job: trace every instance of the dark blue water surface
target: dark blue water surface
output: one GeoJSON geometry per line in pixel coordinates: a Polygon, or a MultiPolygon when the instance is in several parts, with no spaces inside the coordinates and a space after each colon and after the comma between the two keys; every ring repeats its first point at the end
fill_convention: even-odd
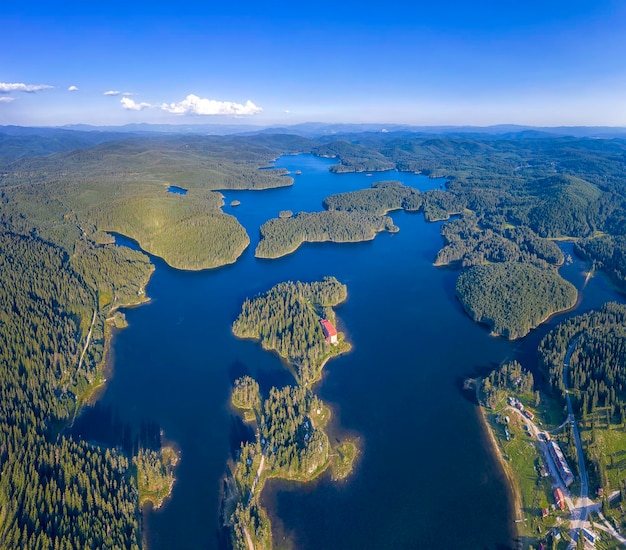
{"type": "MultiPolygon", "coordinates": [[[[425,223],[421,214],[392,213],[400,233],[378,235],[374,241],[354,244],[306,244],[293,254],[277,260],[254,259],[259,226],[282,210],[317,211],[327,195],[367,187],[377,180],[396,179],[423,190],[440,187],[443,181],[398,172],[335,175],[329,172],[330,160],[303,155],[278,158],[275,166],[301,172],[292,187],[263,191],[224,192],[226,204],[239,199],[241,206],[223,208],[244,224],[253,242],[235,265],[196,273],[174,270],[155,258],[156,271],[147,289],[152,302],[125,312],[131,326],[115,335],[111,355],[112,371],[97,408],[138,432],[143,423],[156,423],[182,453],[172,497],[161,510],[144,512],[145,539],[151,549],[223,547],[219,534],[220,493],[227,462],[249,432],[229,406],[230,389],[235,378],[247,373],[258,379],[263,390],[293,382],[278,356],[262,350],[257,343],[234,339],[230,329],[244,299],[285,280],[312,281],[332,274],[348,286],[348,301],[336,309],[339,326],[353,346],[352,352],[329,362],[315,391],[333,408],[332,436],[357,435],[363,450],[354,473],[346,482],[334,483],[327,477],[308,484],[268,482],[261,497],[272,519],[276,546],[309,549],[381,548],[507,548],[515,544],[507,482],[489,450],[473,401],[462,389],[463,379],[515,357],[534,370],[536,344],[549,328],[565,317],[559,315],[523,340],[514,342],[488,336],[488,330],[470,321],[454,296],[457,271],[436,268],[431,264],[441,244],[440,223],[425,223]]],[[[577,314],[617,297],[604,278],[597,276],[586,287],[577,314]]],[[[103,415],[88,409],[75,425],[74,435],[95,438],[103,415]]],[[[576,259],[561,273],[581,289],[584,264],[576,259]]]]}
{"type": "Polygon", "coordinates": [[[167,188],[167,192],[175,194],[184,195],[186,195],[188,191],[186,189],[176,186],[171,185],[167,188]]]}

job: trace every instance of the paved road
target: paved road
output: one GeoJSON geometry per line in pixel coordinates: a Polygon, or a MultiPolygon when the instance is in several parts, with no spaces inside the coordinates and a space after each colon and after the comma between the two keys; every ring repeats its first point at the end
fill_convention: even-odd
{"type": "Polygon", "coordinates": [[[593,525],[597,528],[607,532],[616,539],[624,546],[626,546],[626,539],[618,533],[615,529],[606,519],[599,509],[598,511],[598,515],[603,524],[596,523],[593,525]]]}

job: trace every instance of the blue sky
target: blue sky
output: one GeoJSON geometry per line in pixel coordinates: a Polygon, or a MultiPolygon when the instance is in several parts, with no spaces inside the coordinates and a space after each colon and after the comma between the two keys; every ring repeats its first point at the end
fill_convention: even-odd
{"type": "Polygon", "coordinates": [[[316,3],[239,1],[219,4],[189,0],[178,3],[109,3],[90,7],[87,2],[25,2],[0,7],[0,125],[122,124],[140,122],[189,124],[200,123],[292,124],[306,121],[400,123],[424,125],[498,124],[626,126],[626,3],[622,0],[516,0],[457,2],[443,0],[407,6],[394,0],[376,3],[322,0],[316,3]]]}

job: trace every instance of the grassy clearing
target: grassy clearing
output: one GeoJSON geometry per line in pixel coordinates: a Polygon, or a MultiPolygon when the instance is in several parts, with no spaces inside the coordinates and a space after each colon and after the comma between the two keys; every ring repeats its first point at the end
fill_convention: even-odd
{"type": "Polygon", "coordinates": [[[519,535],[525,547],[538,544],[551,528],[559,524],[564,514],[554,509],[550,476],[541,476],[541,469],[545,462],[537,441],[531,438],[526,428],[526,424],[517,412],[507,406],[505,393],[492,410],[485,409],[485,418],[506,463],[513,473],[513,480],[521,500],[522,521],[517,523],[519,535]],[[546,507],[549,511],[548,517],[542,519],[541,512],[546,507]],[[506,429],[509,433],[507,441],[506,429]],[[505,417],[510,419],[506,422],[505,417]]]}
{"type": "Polygon", "coordinates": [[[333,454],[331,458],[331,476],[334,481],[339,481],[345,479],[352,473],[355,461],[358,456],[359,452],[356,440],[344,440],[333,450],[333,454]]]}

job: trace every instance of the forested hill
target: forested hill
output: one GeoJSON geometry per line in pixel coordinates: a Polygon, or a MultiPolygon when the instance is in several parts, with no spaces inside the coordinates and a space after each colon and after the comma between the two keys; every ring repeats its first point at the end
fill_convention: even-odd
{"type": "Polygon", "coordinates": [[[463,198],[469,208],[481,214],[498,214],[518,221],[547,236],[548,232],[574,236],[585,236],[596,229],[615,224],[622,219],[621,209],[625,200],[626,142],[621,140],[604,140],[546,137],[530,139],[506,139],[490,136],[475,138],[451,138],[444,136],[412,137],[408,136],[397,137],[387,134],[367,134],[360,137],[357,143],[337,142],[322,146],[313,152],[337,158],[338,164],[330,169],[337,171],[360,171],[365,157],[371,163],[381,162],[379,167],[369,166],[368,170],[391,168],[450,178],[447,188],[451,192],[463,198]],[[584,223],[572,224],[566,219],[561,226],[556,219],[550,229],[539,227],[539,220],[563,217],[564,210],[566,215],[575,219],[584,219],[584,223]],[[619,199],[617,205],[611,199],[619,199]]]}
{"type": "Polygon", "coordinates": [[[225,137],[207,136],[124,136],[123,140],[101,136],[104,142],[87,147],[88,141],[96,139],[78,131],[74,137],[66,132],[60,132],[52,139],[48,136],[12,136],[0,134],[0,157],[19,157],[1,164],[0,175],[1,225],[13,233],[34,234],[71,252],[77,241],[82,238],[97,244],[106,240],[102,231],[118,232],[134,239],[147,251],[159,256],[175,267],[187,269],[206,269],[234,262],[249,243],[249,238],[237,220],[221,212],[222,198],[217,189],[260,189],[290,185],[294,181],[281,170],[272,169],[260,170],[281,154],[310,150],[310,141],[292,136],[225,137]],[[187,196],[174,196],[166,191],[170,184],[189,190],[187,196]],[[38,152],[49,152],[56,147],[65,151],[57,154],[36,156],[38,152]],[[67,151],[73,142],[81,147],[67,151]]]}
{"type": "Polygon", "coordinates": [[[347,288],[333,277],[327,277],[319,282],[308,283],[294,282],[280,283],[266,292],[244,302],[241,313],[233,324],[233,333],[240,338],[259,338],[264,349],[272,349],[294,365],[296,377],[299,384],[306,386],[318,380],[325,360],[344,349],[343,345],[337,349],[326,342],[319,322],[320,318],[329,318],[334,322],[334,313],[331,308],[347,299],[347,288]]]}
{"type": "Polygon", "coordinates": [[[495,335],[502,335],[510,339],[516,339],[524,336],[554,313],[574,307],[577,297],[576,288],[570,283],[560,278],[556,272],[548,268],[541,268],[530,264],[502,262],[491,264],[473,266],[461,274],[457,282],[456,289],[457,295],[468,313],[474,320],[488,324],[495,335]]]}

